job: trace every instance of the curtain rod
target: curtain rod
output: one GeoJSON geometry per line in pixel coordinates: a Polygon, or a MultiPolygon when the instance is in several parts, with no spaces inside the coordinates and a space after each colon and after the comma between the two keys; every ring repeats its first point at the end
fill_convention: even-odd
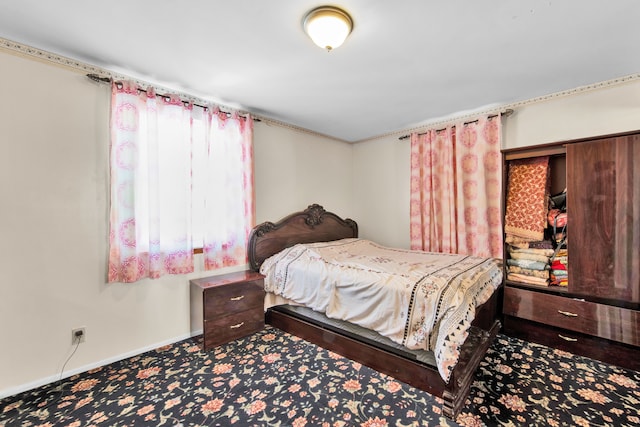
{"type": "MultiPolygon", "coordinates": [[[[507,109],[503,112],[498,113],[500,114],[489,115],[488,117],[489,119],[495,117],[499,115],[508,117],[514,113],[514,109],[507,109]]],[[[463,123],[465,125],[473,123],[477,123],[479,119],[475,119],[477,120],[468,121],[463,123]]],[[[399,140],[403,140],[409,138],[410,134],[406,135],[404,135],[398,138],[399,140]]],[[[435,132],[439,132],[445,130],[446,128],[447,127],[439,129],[436,129],[435,132]]],[[[418,133],[418,135],[423,135],[427,132],[421,132],[423,133],[418,133]]]]}
{"type": "MultiPolygon", "coordinates": [[[[104,77],[94,73],[90,73],[85,76],[92,80],[99,83],[112,83],[113,79],[109,77],[104,77]]],[[[232,113],[222,110],[219,105],[218,107],[222,113],[224,113],[228,116],[232,116],[232,113]]],[[[193,105],[200,107],[206,110],[206,109],[210,108],[204,105],[193,103],[193,105]]],[[[169,98],[169,95],[163,94],[157,94],[156,92],[156,96],[165,98],[169,98]]],[[[244,114],[237,113],[239,116],[244,117],[250,116],[250,113],[244,114]]],[[[252,116],[253,121],[260,122],[261,120],[252,116]]],[[[137,90],[147,93],[147,90],[140,88],[137,90]]]]}

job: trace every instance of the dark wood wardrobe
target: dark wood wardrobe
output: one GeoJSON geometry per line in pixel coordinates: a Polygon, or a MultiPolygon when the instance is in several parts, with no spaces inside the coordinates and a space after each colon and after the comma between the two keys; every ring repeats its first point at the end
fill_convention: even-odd
{"type": "MultiPolygon", "coordinates": [[[[549,156],[550,195],[566,188],[568,283],[566,287],[533,285],[507,280],[503,301],[504,330],[506,334],[636,370],[640,370],[640,131],[575,140],[503,151],[506,197],[509,165],[513,160],[541,156],[549,156]]],[[[505,248],[505,264],[509,255],[505,248]]]]}

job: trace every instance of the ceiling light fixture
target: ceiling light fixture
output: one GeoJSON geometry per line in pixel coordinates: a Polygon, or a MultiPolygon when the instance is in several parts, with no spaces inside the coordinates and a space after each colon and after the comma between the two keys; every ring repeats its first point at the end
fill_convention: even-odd
{"type": "Polygon", "coordinates": [[[342,45],[345,40],[352,30],[353,26],[353,22],[348,13],[341,9],[331,6],[321,6],[310,11],[305,17],[303,21],[303,26],[304,30],[314,43],[320,47],[330,51],[342,45]]]}

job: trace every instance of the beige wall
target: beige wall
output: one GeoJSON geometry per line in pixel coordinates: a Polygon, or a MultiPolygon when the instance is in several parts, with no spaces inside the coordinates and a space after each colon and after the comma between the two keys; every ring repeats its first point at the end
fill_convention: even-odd
{"type": "Polygon", "coordinates": [[[361,237],[366,238],[387,246],[409,248],[409,189],[410,171],[409,167],[410,151],[410,144],[408,140],[398,140],[398,135],[374,140],[354,145],[354,185],[353,200],[354,210],[353,217],[358,223],[361,237]]]}
{"type": "MultiPolygon", "coordinates": [[[[202,270],[200,257],[197,272],[187,276],[167,276],[157,280],[145,280],[132,284],[106,284],[108,204],[108,123],[109,87],[89,80],[83,74],[54,65],[0,51],[0,94],[0,138],[2,150],[0,161],[0,345],[0,398],[57,379],[64,362],[72,352],[71,329],[86,327],[86,342],[81,344],[66,368],[65,375],[99,365],[190,336],[202,324],[190,319],[189,278],[213,274],[202,270]]],[[[341,213],[348,213],[352,210],[351,188],[352,147],[345,143],[265,123],[256,123],[254,135],[257,221],[274,220],[314,202],[341,213]]]]}
{"type": "Polygon", "coordinates": [[[351,195],[353,155],[353,145],[297,130],[292,130],[264,123],[260,123],[255,126],[254,139],[256,201],[256,215],[258,223],[265,221],[276,221],[293,212],[304,209],[310,204],[317,203],[339,215],[350,215],[353,210],[353,202],[351,195]]]}
{"type": "MultiPolygon", "coordinates": [[[[503,148],[513,148],[640,129],[640,79],[614,85],[604,85],[598,89],[586,90],[574,90],[571,95],[550,96],[544,101],[531,102],[515,108],[515,113],[504,120],[503,137],[503,148]]],[[[410,141],[397,139],[407,131],[396,134],[360,143],[354,145],[354,189],[353,196],[354,216],[362,230],[361,235],[386,245],[408,248],[410,244],[409,229],[410,141]]]]}
{"type": "Polygon", "coordinates": [[[517,108],[515,113],[504,121],[503,148],[513,148],[622,132],[640,130],[640,80],[636,80],[591,90],[576,90],[573,94],[554,97],[544,101],[531,103],[517,108]]]}

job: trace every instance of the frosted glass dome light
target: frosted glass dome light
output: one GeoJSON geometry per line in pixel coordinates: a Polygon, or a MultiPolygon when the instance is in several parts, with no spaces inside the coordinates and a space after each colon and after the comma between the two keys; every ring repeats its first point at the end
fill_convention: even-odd
{"type": "Polygon", "coordinates": [[[342,45],[352,30],[353,24],[351,17],[344,11],[338,8],[330,6],[323,6],[312,10],[306,15],[303,22],[303,26],[305,31],[315,44],[324,49],[330,51],[342,45]]]}

